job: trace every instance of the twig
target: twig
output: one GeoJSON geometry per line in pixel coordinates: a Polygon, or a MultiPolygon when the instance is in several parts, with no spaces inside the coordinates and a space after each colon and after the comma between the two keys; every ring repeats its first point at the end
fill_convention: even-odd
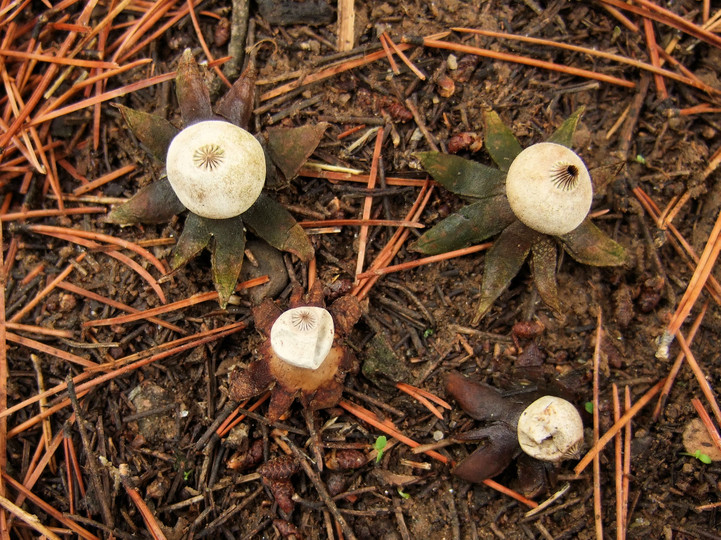
{"type": "Polygon", "coordinates": [[[681,332],[677,330],[676,335],[679,345],[685,354],[687,363],[691,368],[703,393],[707,400],[718,423],[721,425],[721,411],[714,395],[711,387],[703,371],[696,360],[685,338],[681,332]]]}
{"type": "Polygon", "coordinates": [[[230,39],[228,45],[228,54],[231,58],[225,65],[223,70],[228,79],[233,80],[237,79],[240,74],[244,60],[248,26],[250,1],[248,0],[232,0],[231,23],[231,28],[230,39]]]}
{"type": "MultiPolygon", "coordinates": [[[[600,421],[599,412],[600,395],[599,380],[600,359],[601,343],[603,338],[602,321],[602,315],[599,308],[597,319],[597,327],[595,337],[595,344],[593,358],[593,441],[595,446],[598,445],[599,437],[599,425],[600,421]]],[[[594,516],[596,535],[597,540],[603,540],[602,502],[601,495],[600,457],[597,453],[593,459],[593,485],[594,507],[594,516]]]]}
{"type": "Polygon", "coordinates": [[[326,487],[319,476],[313,469],[308,461],[307,457],[289,438],[282,437],[295,455],[304,471],[313,484],[321,499],[342,529],[343,533],[347,539],[352,540],[356,539],[356,536],[340,512],[335,502],[329,494],[326,487]]]}
{"type": "MultiPolygon", "coordinates": [[[[667,376],[666,381],[659,397],[656,407],[652,416],[653,421],[657,421],[664,407],[671,389],[685,357],[685,353],[681,350],[678,354],[667,376]]],[[[710,301],[706,301],[703,306],[701,311],[694,321],[688,335],[688,341],[689,347],[692,343],[697,331],[701,324],[707,311],[710,301]]]]}
{"type": "Polygon", "coordinates": [[[34,504],[41,508],[45,512],[75,532],[81,537],[86,540],[100,540],[99,538],[88,531],[69,518],[65,516],[50,504],[40,498],[22,484],[13,478],[4,471],[2,471],[2,477],[9,486],[11,486],[34,504]]]}
{"type": "Polygon", "coordinates": [[[573,51],[614,61],[632,66],[652,73],[656,76],[661,76],[681,82],[687,85],[695,87],[712,94],[721,94],[721,91],[706,84],[694,77],[687,75],[680,75],[672,71],[661,68],[656,63],[650,64],[620,55],[585,47],[550,40],[514,34],[510,34],[486,30],[463,28],[453,28],[454,31],[465,32],[492,37],[504,38],[529,43],[554,47],[573,51]]]}
{"type": "Polygon", "coordinates": [[[0,505],[5,510],[17,517],[33,529],[40,533],[42,535],[53,540],[60,540],[60,538],[39,522],[39,520],[36,515],[27,512],[20,508],[4,497],[0,495],[0,505]]]}
{"type": "Polygon", "coordinates": [[[354,0],[338,0],[337,6],[338,8],[338,30],[337,47],[338,51],[348,51],[352,50],[354,46],[355,30],[355,17],[354,0]]]}
{"type": "Polygon", "coordinates": [[[491,241],[473,246],[423,258],[373,270],[369,270],[358,275],[358,279],[366,279],[375,276],[380,276],[410,269],[420,266],[471,254],[486,250],[492,246],[491,241]]]}
{"type": "MultiPolygon", "coordinates": [[[[218,292],[199,293],[179,301],[149,309],[106,319],[102,319],[87,321],[83,324],[84,327],[107,326],[109,325],[122,324],[174,311],[218,298],[218,292]]],[[[269,279],[267,275],[251,279],[236,286],[236,291],[241,290],[266,283],[269,279]]]]}
{"type": "Polygon", "coordinates": [[[90,470],[90,476],[91,484],[95,493],[96,499],[99,504],[104,524],[111,528],[115,525],[106,494],[102,487],[100,476],[100,469],[94,453],[90,446],[90,442],[85,425],[84,413],[78,402],[75,386],[72,377],[68,376],[65,381],[67,386],[69,398],[76,417],[76,421],[85,452],[88,466],[90,470]]]}
{"type": "MultiPolygon", "coordinates": [[[[7,411],[7,384],[8,374],[5,306],[6,281],[7,277],[6,273],[6,267],[3,258],[4,250],[3,231],[2,222],[0,222],[0,411],[7,411]]],[[[7,466],[7,417],[0,419],[0,471],[5,471],[7,466]]],[[[5,511],[0,512],[0,534],[4,537],[9,537],[9,532],[7,529],[7,521],[5,511]]],[[[0,496],[5,496],[6,492],[4,482],[0,476],[0,496]]]]}
{"type": "MultiPolygon", "coordinates": [[[[620,430],[614,440],[614,470],[615,486],[616,508],[616,536],[617,540],[624,540],[623,529],[624,520],[623,503],[624,498],[623,489],[623,435],[620,430]]],[[[612,382],[612,392],[613,414],[614,422],[618,422],[621,415],[619,394],[617,385],[612,382]]]]}
{"type": "MultiPolygon", "coordinates": [[[[623,454],[624,458],[623,469],[623,484],[622,488],[623,500],[623,533],[625,538],[629,522],[629,510],[628,505],[630,489],[631,469],[631,462],[632,454],[631,450],[632,436],[632,425],[630,421],[625,427],[624,445],[623,454]]],[[[631,410],[631,395],[629,386],[626,385],[624,391],[624,411],[631,410]]]]}

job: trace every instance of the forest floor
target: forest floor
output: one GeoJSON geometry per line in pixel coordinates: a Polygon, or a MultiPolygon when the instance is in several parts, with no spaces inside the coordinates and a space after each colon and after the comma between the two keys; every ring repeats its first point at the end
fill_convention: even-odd
{"type": "Polygon", "coordinates": [[[721,445],[684,446],[684,432],[694,427],[710,441],[721,420],[716,395],[721,378],[718,268],[721,196],[721,10],[702,1],[674,1],[671,12],[649,0],[576,2],[384,1],[328,4],[323,0],[242,2],[110,1],[18,2],[0,2],[2,109],[0,170],[4,301],[0,371],[2,526],[11,537],[252,538],[721,538],[721,445]],[[229,373],[253,362],[264,337],[253,327],[253,292],[240,291],[225,310],[217,306],[207,252],[163,278],[186,216],[162,224],[122,227],[106,222],[107,211],[163,175],[164,164],[148,155],[125,125],[115,103],[158,115],[181,127],[172,74],[187,47],[204,68],[213,101],[225,90],[220,71],[235,81],[243,49],[253,53],[258,71],[252,132],[328,122],[324,137],[297,177],[268,189],[307,230],[317,254],[309,266],[287,253],[280,271],[291,275],[277,302],[285,307],[293,285],[321,281],[328,302],[350,293],[362,299],[363,315],[346,340],[361,369],[345,378],[343,400],[334,408],[306,412],[298,402],[275,424],[265,418],[267,395],[239,404],[228,398],[229,373]],[[607,268],[581,265],[567,255],[558,259],[559,313],[541,302],[527,264],[476,327],[470,323],[480,297],[486,250],[356,280],[357,272],[420,260],[409,247],[425,228],[398,226],[408,220],[428,228],[464,205],[463,199],[429,180],[417,153],[436,149],[493,166],[484,146],[484,111],[495,111],[524,147],[545,139],[581,106],[584,110],[572,143],[591,171],[614,171],[593,195],[594,224],[626,249],[625,265],[607,268]],[[515,461],[491,483],[468,484],[450,471],[478,445],[450,440],[475,424],[444,389],[444,376],[453,370],[512,394],[564,382],[583,416],[587,437],[579,459],[560,462],[530,500],[523,496],[515,461]],[[334,224],[331,220],[387,219],[385,226],[334,224]],[[512,40],[510,34],[540,38],[577,49],[512,40]],[[393,258],[380,261],[392,241],[399,248],[393,258]],[[417,395],[442,398],[430,410],[417,395]],[[339,51],[339,38],[352,44],[351,51],[339,51]]]}

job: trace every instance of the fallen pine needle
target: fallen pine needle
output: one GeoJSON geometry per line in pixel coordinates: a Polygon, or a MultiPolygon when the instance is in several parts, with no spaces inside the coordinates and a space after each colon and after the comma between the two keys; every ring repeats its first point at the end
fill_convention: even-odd
{"type": "Polygon", "coordinates": [[[577,478],[583,472],[588,465],[599,453],[605,446],[635,415],[642,408],[660,391],[666,379],[661,379],[650,389],[628,410],[624,414],[598,441],[586,454],[574,468],[574,472],[577,478]]]}
{"type": "Polygon", "coordinates": [[[2,496],[0,496],[0,506],[35,530],[42,535],[43,535],[52,540],[60,540],[60,538],[47,528],[41,524],[37,516],[29,513],[14,504],[9,500],[2,496]]]}
{"type": "MultiPolygon", "coordinates": [[[[406,436],[396,429],[391,427],[380,421],[376,415],[370,411],[358,405],[352,403],[345,400],[341,400],[338,405],[359,419],[368,423],[412,448],[420,446],[420,444],[406,436]]],[[[484,484],[523,503],[532,508],[536,507],[537,503],[502,485],[490,479],[486,479],[484,484]]],[[[445,464],[450,464],[450,460],[446,457],[432,450],[427,450],[425,454],[445,464]]]]}
{"type": "Polygon", "coordinates": [[[700,400],[697,398],[693,398],[692,403],[706,429],[709,436],[716,446],[720,453],[721,451],[721,436],[714,425],[712,420],[708,414],[700,400]]]}
{"type": "Polygon", "coordinates": [[[362,273],[357,276],[358,279],[365,279],[376,276],[380,276],[396,272],[403,271],[420,266],[471,254],[486,250],[492,246],[492,242],[488,242],[481,244],[431,256],[395,265],[368,271],[362,273]]]}
{"type": "MultiPolygon", "coordinates": [[[[208,301],[217,299],[219,294],[215,291],[210,292],[198,293],[188,298],[172,303],[142,311],[140,311],[115,317],[84,322],[82,327],[107,326],[117,324],[122,324],[173,311],[208,301]]],[[[270,280],[267,275],[243,282],[236,286],[236,291],[264,284],[270,280]]]]}

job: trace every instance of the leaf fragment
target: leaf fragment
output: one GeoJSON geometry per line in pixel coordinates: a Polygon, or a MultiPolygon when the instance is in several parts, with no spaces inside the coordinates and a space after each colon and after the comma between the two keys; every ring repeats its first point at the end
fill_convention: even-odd
{"type": "Polygon", "coordinates": [[[558,295],[556,279],[557,250],[555,241],[550,237],[544,235],[538,241],[533,244],[531,252],[531,267],[534,283],[541,299],[556,313],[560,313],[560,305],[558,295]]]}
{"type": "Polygon", "coordinates": [[[559,144],[571,148],[573,136],[581,117],[586,107],[581,106],[570,116],[562,124],[550,137],[547,141],[548,142],[559,144]]]}
{"type": "Polygon", "coordinates": [[[193,213],[189,212],[185,222],[183,230],[173,251],[171,258],[171,269],[176,270],[198,254],[202,250],[209,245],[211,238],[211,233],[208,226],[208,220],[193,213]]]}
{"type": "Polygon", "coordinates": [[[176,94],[182,117],[185,125],[204,120],[209,120],[213,117],[209,92],[199,67],[189,47],[184,51],[178,66],[176,77],[176,94]]]}
{"type": "Polygon", "coordinates": [[[221,220],[213,220],[210,225],[213,238],[211,250],[211,262],[214,285],[219,295],[219,303],[221,308],[225,308],[230,297],[234,291],[241,271],[244,257],[245,235],[242,221],[240,217],[221,220]]]}
{"type": "Polygon", "coordinates": [[[249,124],[253,109],[255,94],[255,84],[257,76],[254,62],[251,60],[248,65],[233,85],[219,101],[216,108],[217,113],[225,118],[232,123],[239,126],[244,129],[248,129],[249,124]]]}

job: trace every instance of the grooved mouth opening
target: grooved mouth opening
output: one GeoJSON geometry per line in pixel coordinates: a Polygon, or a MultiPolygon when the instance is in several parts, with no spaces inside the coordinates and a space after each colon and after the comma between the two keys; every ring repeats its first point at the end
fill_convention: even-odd
{"type": "Polygon", "coordinates": [[[311,330],[316,326],[317,322],[317,318],[311,311],[302,310],[297,312],[293,313],[291,320],[292,324],[301,331],[305,332],[311,330]]]}
{"type": "Polygon", "coordinates": [[[224,152],[223,148],[216,144],[207,144],[195,150],[193,157],[193,162],[197,167],[212,171],[221,164],[224,158],[224,152]]]}
{"type": "Polygon", "coordinates": [[[564,191],[572,190],[577,184],[579,177],[579,169],[576,165],[560,162],[553,166],[551,173],[551,180],[556,187],[564,191]]]}

